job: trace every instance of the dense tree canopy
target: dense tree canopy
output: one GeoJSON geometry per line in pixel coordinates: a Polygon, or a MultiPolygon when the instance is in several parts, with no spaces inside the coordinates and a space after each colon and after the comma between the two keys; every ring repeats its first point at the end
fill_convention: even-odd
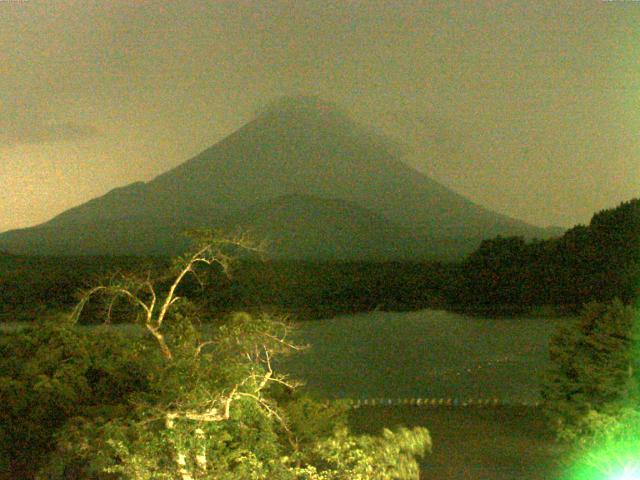
{"type": "MultiPolygon", "coordinates": [[[[234,263],[234,274],[230,277],[213,270],[202,274],[207,280],[203,289],[194,278],[188,278],[180,285],[182,295],[206,303],[207,310],[223,314],[236,310],[284,312],[294,314],[302,319],[331,317],[338,314],[377,309],[402,311],[429,308],[447,308],[494,313],[521,313],[539,306],[558,306],[575,313],[588,301],[610,301],[617,297],[628,304],[640,293],[640,198],[595,214],[589,226],[578,225],[556,239],[526,242],[522,237],[498,237],[486,240],[463,262],[446,264],[434,262],[355,262],[257,261],[245,258],[234,263]]],[[[77,300],[73,294],[76,289],[94,284],[96,278],[108,271],[145,270],[164,271],[170,262],[167,258],[101,257],[27,257],[0,255],[0,320],[30,319],[43,310],[71,308],[77,300]]],[[[84,320],[96,319],[96,315],[87,315],[84,320]]]]}
{"type": "Polygon", "coordinates": [[[280,479],[284,480],[415,479],[418,475],[417,459],[430,449],[430,436],[424,428],[385,430],[381,436],[356,436],[348,432],[344,405],[313,400],[297,392],[298,383],[275,369],[272,359],[300,348],[288,340],[289,324],[274,316],[237,313],[204,326],[199,323],[206,311],[178,295],[181,282],[188,276],[201,278],[200,266],[228,268],[231,261],[225,247],[251,247],[241,238],[220,241],[206,236],[194,251],[174,263],[170,281],[155,282],[151,275],[117,275],[87,291],[72,316],[61,316],[0,336],[0,456],[5,478],[74,479],[280,479]],[[138,323],[127,330],[107,325],[89,329],[76,323],[88,301],[104,299],[109,314],[116,301],[126,301],[138,323]]]}
{"type": "Polygon", "coordinates": [[[583,480],[601,478],[638,478],[640,471],[638,456],[640,449],[640,361],[638,349],[640,312],[616,300],[608,304],[592,302],[585,306],[578,321],[560,328],[550,343],[551,366],[542,387],[543,407],[551,427],[566,449],[565,462],[567,480],[583,480]]]}
{"type": "Polygon", "coordinates": [[[547,305],[566,305],[578,310],[585,303],[592,301],[608,302],[618,297],[625,303],[631,303],[640,293],[640,286],[637,280],[640,276],[640,198],[621,204],[615,208],[596,213],[588,226],[579,225],[569,230],[560,238],[526,243],[521,237],[499,238],[483,241],[479,248],[464,261],[447,296],[450,305],[468,308],[491,309],[511,305],[523,310],[534,306],[547,305]]]}
{"type": "Polygon", "coordinates": [[[640,363],[634,348],[638,339],[635,322],[637,314],[633,309],[616,300],[610,304],[592,303],[586,305],[577,323],[561,327],[550,343],[550,355],[552,367],[544,383],[542,391],[545,411],[553,427],[561,438],[574,440],[590,435],[588,418],[593,414],[611,414],[625,406],[640,407],[640,398],[638,394],[638,375],[640,363]]]}

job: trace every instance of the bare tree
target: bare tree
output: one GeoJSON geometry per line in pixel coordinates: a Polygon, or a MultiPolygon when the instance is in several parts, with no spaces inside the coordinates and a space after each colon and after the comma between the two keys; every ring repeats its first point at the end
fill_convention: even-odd
{"type": "Polygon", "coordinates": [[[149,273],[145,278],[140,278],[132,274],[115,277],[108,285],[99,285],[90,289],[82,295],[81,299],[72,312],[72,318],[77,321],[84,307],[91,297],[101,293],[110,299],[108,311],[110,315],[113,305],[118,298],[125,297],[136,307],[142,310],[144,326],[156,340],[164,357],[168,360],[172,360],[173,356],[161,330],[169,311],[181,297],[176,295],[176,291],[187,275],[193,275],[198,282],[202,283],[196,271],[197,266],[203,264],[209,266],[218,265],[227,276],[234,257],[229,251],[234,249],[244,251],[261,252],[264,248],[251,239],[245,232],[229,237],[220,236],[206,230],[195,230],[188,234],[197,241],[197,246],[188,254],[175,260],[174,265],[174,278],[167,292],[163,294],[157,291],[156,286],[149,273]]]}
{"type": "MultiPolygon", "coordinates": [[[[288,340],[289,324],[283,319],[276,319],[266,316],[256,319],[245,313],[236,313],[226,324],[225,334],[205,341],[199,341],[193,348],[193,357],[199,357],[207,346],[214,346],[226,361],[233,358],[245,365],[246,375],[222,391],[208,392],[195,405],[172,401],[170,405],[155,405],[149,420],[163,420],[167,429],[174,430],[177,421],[190,421],[202,425],[209,422],[222,422],[230,419],[232,403],[237,399],[248,398],[252,400],[271,417],[275,418],[287,430],[287,424],[278,412],[277,406],[264,395],[264,390],[272,383],[280,384],[292,389],[299,386],[284,375],[275,373],[272,367],[272,356],[301,348],[288,340]]],[[[218,266],[227,276],[237,251],[262,252],[263,246],[255,242],[246,234],[240,234],[230,237],[223,237],[207,231],[196,231],[189,234],[197,240],[196,247],[189,253],[176,259],[169,277],[170,283],[166,291],[159,291],[158,279],[152,279],[150,273],[143,277],[132,274],[114,276],[108,283],[95,286],[84,293],[72,313],[73,320],[77,321],[87,303],[93,296],[100,295],[108,300],[107,318],[109,318],[114,304],[119,298],[126,298],[142,315],[142,323],[157,343],[164,359],[169,362],[174,361],[174,353],[167,342],[163,329],[169,317],[169,313],[181,298],[177,293],[178,288],[187,276],[191,275],[202,285],[202,281],[197,270],[198,266],[218,266]]],[[[184,480],[190,480],[195,477],[188,467],[189,453],[176,446],[174,461],[180,476],[184,480]]],[[[208,461],[204,450],[195,454],[195,464],[201,470],[206,470],[208,461]]],[[[200,427],[195,432],[204,432],[200,427]]]]}

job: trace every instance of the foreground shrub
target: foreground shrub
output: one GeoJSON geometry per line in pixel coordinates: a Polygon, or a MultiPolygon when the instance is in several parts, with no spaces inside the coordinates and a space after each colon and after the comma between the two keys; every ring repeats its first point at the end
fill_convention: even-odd
{"type": "Polygon", "coordinates": [[[591,303],[586,305],[578,322],[561,328],[550,343],[551,369],[544,382],[542,392],[544,409],[551,426],[561,440],[576,441],[584,435],[589,435],[584,418],[592,412],[613,415],[623,406],[639,396],[637,379],[638,363],[634,350],[636,338],[634,319],[636,314],[632,308],[624,305],[619,300],[609,304],[591,303]]]}
{"type": "Polygon", "coordinates": [[[220,240],[205,235],[193,254],[175,260],[172,283],[162,292],[149,276],[119,276],[88,291],[70,318],[61,318],[2,337],[0,347],[1,361],[0,398],[7,407],[0,416],[0,441],[8,478],[74,479],[283,479],[331,480],[346,479],[415,479],[418,474],[417,459],[430,449],[430,436],[425,429],[386,431],[381,437],[353,436],[347,429],[343,406],[314,401],[297,393],[297,383],[273,368],[273,357],[293,353],[300,348],[288,340],[290,326],[281,319],[237,313],[204,329],[198,328],[199,308],[177,295],[184,276],[197,273],[198,265],[229,267],[229,255],[223,252],[223,246],[244,247],[244,239],[220,240]],[[119,297],[128,301],[139,324],[139,334],[131,332],[126,338],[113,327],[103,326],[90,331],[74,324],[86,303],[98,294],[111,307],[119,297]]]}
{"type": "Polygon", "coordinates": [[[631,479],[640,478],[640,410],[637,405],[635,408],[624,407],[612,415],[592,411],[582,418],[580,427],[583,434],[573,445],[573,449],[567,459],[568,466],[566,480],[621,479],[631,479]]]}
{"type": "Polygon", "coordinates": [[[21,330],[0,335],[0,403],[0,456],[5,462],[0,467],[6,473],[25,476],[45,463],[47,455],[55,448],[57,432],[75,417],[112,416],[122,410],[131,394],[146,389],[146,362],[141,362],[141,357],[154,353],[111,329],[99,328],[92,331],[76,327],[64,317],[57,317],[21,330]]]}

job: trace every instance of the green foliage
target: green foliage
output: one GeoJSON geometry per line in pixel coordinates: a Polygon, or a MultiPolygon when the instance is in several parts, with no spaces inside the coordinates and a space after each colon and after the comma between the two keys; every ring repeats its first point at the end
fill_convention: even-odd
{"type": "MultiPolygon", "coordinates": [[[[377,309],[399,311],[449,307],[470,311],[520,313],[545,305],[564,306],[575,312],[588,301],[608,302],[617,297],[626,303],[632,302],[640,293],[640,199],[634,199],[617,207],[596,213],[588,226],[578,225],[556,239],[526,242],[521,237],[500,237],[486,240],[461,264],[413,261],[383,262],[280,261],[256,262],[245,256],[233,264],[232,276],[228,277],[220,268],[199,272],[205,286],[194,277],[186,278],[180,287],[180,294],[205,305],[207,311],[222,314],[237,310],[258,311],[268,310],[295,314],[302,318],[325,318],[340,314],[377,309]]],[[[174,271],[184,264],[186,257],[170,262],[167,258],[99,257],[27,257],[0,255],[0,321],[30,320],[46,309],[64,309],[72,307],[77,300],[72,293],[77,289],[95,283],[95,279],[109,270],[128,271],[164,271],[169,264],[174,271]]],[[[97,303],[90,302],[81,320],[87,322],[98,319],[97,303]]],[[[119,301],[113,313],[114,320],[130,320],[119,301]]],[[[193,232],[196,241],[214,240],[210,233],[193,232]]],[[[159,289],[166,287],[166,280],[160,280],[159,289]]]]}
{"type": "Polygon", "coordinates": [[[28,472],[40,466],[55,444],[55,434],[70,419],[80,415],[103,415],[118,411],[129,394],[145,388],[145,364],[139,360],[142,352],[124,347],[131,344],[115,332],[98,329],[90,334],[72,325],[63,317],[46,320],[23,330],[3,334],[0,338],[0,402],[4,407],[0,410],[0,457],[9,460],[4,467],[12,472],[28,472]]]}
{"type": "Polygon", "coordinates": [[[443,264],[423,262],[328,262],[273,261],[264,263],[248,262],[239,262],[230,278],[213,278],[208,284],[221,286],[213,291],[205,286],[203,298],[209,309],[223,312],[227,309],[266,309],[294,314],[303,319],[326,318],[340,314],[378,309],[396,311],[415,310],[425,308],[441,308],[444,304],[444,288],[451,283],[451,267],[443,264]]]}
{"type": "Polygon", "coordinates": [[[590,420],[585,423],[585,419],[592,419],[594,414],[613,414],[625,404],[637,397],[637,381],[638,363],[633,350],[637,336],[634,328],[635,313],[631,307],[626,307],[619,300],[609,304],[591,303],[586,305],[577,324],[562,327],[549,344],[552,367],[545,381],[542,392],[545,410],[552,426],[562,440],[576,441],[589,433],[590,420]]]}
{"type": "MultiPolygon", "coordinates": [[[[95,282],[109,272],[122,271],[163,270],[167,260],[160,258],[123,257],[98,256],[90,257],[49,257],[0,255],[0,321],[30,321],[41,316],[44,311],[59,310],[67,310],[77,303],[76,291],[95,282]]],[[[86,319],[96,321],[100,318],[94,305],[89,305],[90,311],[87,312],[86,319]]]]}
{"type": "Polygon", "coordinates": [[[640,410],[637,405],[633,408],[626,407],[613,414],[608,414],[591,411],[581,419],[581,424],[582,435],[573,443],[572,448],[564,462],[567,466],[563,479],[569,480],[634,479],[640,477],[640,465],[638,453],[640,449],[640,410]]]}
{"type": "Polygon", "coordinates": [[[344,405],[316,401],[295,393],[296,383],[273,369],[272,359],[299,349],[288,341],[289,326],[276,316],[235,313],[203,330],[197,324],[202,309],[173,294],[180,281],[197,262],[222,264],[228,260],[217,252],[207,258],[200,252],[175,264],[176,279],[168,290],[154,284],[150,277],[126,276],[112,284],[91,289],[80,305],[95,293],[129,299],[132,306],[148,314],[141,325],[150,335],[121,335],[107,325],[89,330],[70,321],[82,312],[79,307],[72,316],[56,318],[0,337],[0,400],[5,407],[0,412],[0,456],[9,460],[3,466],[9,478],[68,479],[287,479],[349,479],[366,478],[415,479],[418,473],[417,459],[431,447],[428,432],[423,429],[387,431],[380,437],[350,435],[346,426],[344,405]]]}
{"type": "Polygon", "coordinates": [[[483,305],[487,306],[520,304],[523,300],[523,290],[526,286],[525,270],[527,266],[528,259],[526,253],[527,245],[522,237],[496,237],[498,238],[483,241],[478,249],[470,255],[464,263],[462,278],[457,292],[458,300],[465,304],[483,305]]]}
{"type": "Polygon", "coordinates": [[[428,430],[417,426],[412,431],[402,427],[395,432],[385,429],[380,437],[364,436],[352,437],[346,429],[336,431],[335,435],[317,444],[314,451],[320,461],[330,465],[330,473],[319,478],[336,479],[375,480],[398,479],[410,479],[419,478],[419,469],[415,461],[415,457],[421,457],[430,450],[431,442],[428,430]]]}
{"type": "Polygon", "coordinates": [[[348,405],[344,402],[339,401],[327,402],[322,402],[305,395],[287,395],[281,402],[286,411],[288,426],[288,440],[294,451],[298,454],[304,451],[309,451],[319,438],[328,438],[336,428],[344,429],[347,425],[347,419],[348,405]]]}
{"type": "MultiPolygon", "coordinates": [[[[355,437],[346,430],[345,405],[314,401],[279,384],[259,392],[258,387],[266,368],[246,357],[273,322],[264,318],[253,321],[248,315],[238,315],[219,327],[208,341],[212,342],[197,355],[192,337],[182,336],[182,350],[176,348],[173,362],[167,364],[152,341],[126,339],[107,327],[91,331],[66,324],[47,323],[2,337],[3,371],[10,375],[2,378],[0,393],[4,407],[1,418],[2,456],[12,462],[6,468],[27,478],[33,475],[41,479],[72,478],[173,479],[178,477],[224,479],[277,478],[288,479],[415,478],[416,460],[430,445],[428,433],[422,429],[387,432],[381,437],[355,437]],[[239,395],[231,404],[229,418],[207,418],[228,396],[234,387],[239,395]],[[367,476],[370,471],[387,472],[384,476],[367,476]]],[[[277,335],[280,324],[270,332],[277,335]]]]}

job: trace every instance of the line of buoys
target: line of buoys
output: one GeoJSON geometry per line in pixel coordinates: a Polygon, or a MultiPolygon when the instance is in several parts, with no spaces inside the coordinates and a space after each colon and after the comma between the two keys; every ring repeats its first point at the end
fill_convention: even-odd
{"type": "Polygon", "coordinates": [[[516,406],[539,407],[540,401],[525,401],[503,400],[496,398],[469,398],[464,400],[457,398],[446,398],[442,397],[438,398],[412,398],[355,398],[343,398],[351,408],[357,408],[365,406],[397,406],[452,407],[487,407],[510,406],[516,406]]]}

